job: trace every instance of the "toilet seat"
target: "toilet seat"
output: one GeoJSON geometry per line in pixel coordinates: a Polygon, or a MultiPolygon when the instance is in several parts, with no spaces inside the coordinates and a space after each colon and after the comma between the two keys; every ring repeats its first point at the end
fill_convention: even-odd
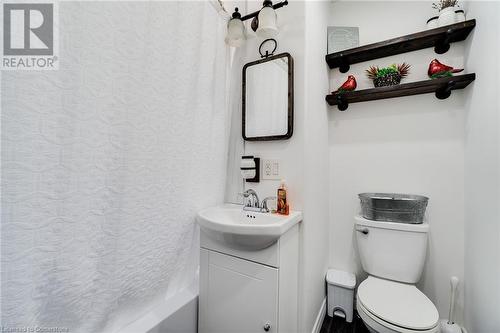
{"type": "Polygon", "coordinates": [[[438,331],[439,315],[435,306],[424,294],[413,285],[397,282],[369,276],[366,280],[362,282],[358,288],[357,297],[357,307],[363,318],[363,314],[382,326],[396,332],[412,332],[429,333],[438,331]]]}
{"type": "Polygon", "coordinates": [[[401,327],[396,326],[382,320],[374,315],[363,307],[363,305],[359,302],[357,302],[357,311],[362,320],[369,330],[370,332],[383,333],[440,333],[440,326],[438,325],[431,329],[427,330],[414,330],[408,329],[401,327]]]}

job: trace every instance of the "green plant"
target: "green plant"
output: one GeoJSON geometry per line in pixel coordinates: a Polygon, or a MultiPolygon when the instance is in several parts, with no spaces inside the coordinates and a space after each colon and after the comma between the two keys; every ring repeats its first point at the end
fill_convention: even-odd
{"type": "Polygon", "coordinates": [[[458,5],[458,0],[440,0],[439,2],[433,3],[432,7],[437,10],[440,11],[446,8],[450,7],[454,7],[458,5]]]}
{"type": "Polygon", "coordinates": [[[393,64],[390,66],[382,68],[380,68],[377,66],[370,66],[370,67],[366,72],[368,77],[372,80],[392,74],[399,74],[402,78],[406,77],[409,73],[409,71],[410,65],[406,63],[402,63],[397,65],[393,64]]]}

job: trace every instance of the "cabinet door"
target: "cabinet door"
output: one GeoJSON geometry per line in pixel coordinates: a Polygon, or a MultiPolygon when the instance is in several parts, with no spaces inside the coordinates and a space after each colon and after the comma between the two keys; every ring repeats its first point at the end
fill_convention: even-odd
{"type": "Polygon", "coordinates": [[[201,256],[200,293],[200,333],[257,333],[266,332],[265,328],[266,324],[271,325],[267,332],[278,333],[278,269],[207,250],[202,250],[201,256]]]}

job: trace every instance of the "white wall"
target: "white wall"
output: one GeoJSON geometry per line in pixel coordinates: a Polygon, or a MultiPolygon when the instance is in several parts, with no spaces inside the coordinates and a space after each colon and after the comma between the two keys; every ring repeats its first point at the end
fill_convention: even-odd
{"type": "MultiPolygon", "coordinates": [[[[454,91],[449,99],[440,101],[431,94],[368,102],[350,105],[346,112],[339,112],[335,106],[330,108],[330,205],[331,211],[330,264],[334,267],[355,272],[364,279],[355,246],[353,228],[353,215],[359,211],[358,193],[375,191],[423,194],[430,197],[427,213],[431,229],[427,263],[419,286],[437,306],[441,317],[447,317],[449,288],[449,277],[456,274],[463,282],[464,270],[464,96],[465,91],[454,91]]],[[[330,26],[357,26],[360,30],[360,41],[362,45],[410,33],[424,29],[427,18],[433,14],[430,2],[336,2],[332,4],[330,26]]],[[[363,72],[371,65],[385,66],[405,61],[412,65],[411,75],[405,82],[418,81],[426,78],[427,66],[432,59],[437,58],[443,62],[459,67],[463,65],[464,44],[459,43],[451,45],[451,50],[443,55],[436,55],[432,49],[428,49],[353,65],[349,73],[343,74],[336,70],[331,71],[330,88],[334,91],[350,73],[358,77],[358,89],[368,88],[371,84],[363,72]]],[[[457,303],[458,321],[462,322],[463,306],[463,285],[461,283],[457,303]]]]}
{"type": "Polygon", "coordinates": [[[500,140],[499,136],[500,124],[500,101],[498,96],[500,71],[499,61],[500,51],[500,26],[498,18],[500,17],[500,2],[474,2],[467,3],[468,14],[478,20],[476,30],[466,43],[467,67],[477,73],[477,79],[473,87],[467,91],[465,147],[465,257],[465,309],[466,325],[470,332],[479,333],[489,333],[498,332],[500,325],[499,311],[500,307],[500,187],[500,140]]]}
{"type": "MultiPolygon", "coordinates": [[[[281,163],[280,167],[282,178],[286,179],[290,204],[292,209],[303,210],[303,159],[299,157],[302,153],[304,142],[304,79],[305,57],[304,46],[305,40],[304,29],[304,1],[293,1],[286,6],[278,10],[278,24],[280,28],[280,33],[276,38],[278,42],[278,47],[276,53],[289,52],[294,59],[294,129],[293,136],[288,140],[260,142],[245,142],[245,154],[258,156],[262,159],[278,159],[281,163]]],[[[258,48],[263,39],[259,38],[254,34],[254,38],[249,38],[244,47],[244,53],[240,56],[242,65],[246,63],[260,59],[258,48]]],[[[260,197],[275,196],[280,180],[264,180],[259,183],[246,183],[246,188],[252,188],[256,190],[260,197]]],[[[252,12],[261,8],[262,2],[250,1],[246,12],[252,12]]],[[[241,66],[234,69],[241,72],[241,66]]],[[[237,112],[241,112],[241,106],[237,112]]],[[[239,131],[241,139],[241,127],[239,131]]],[[[249,32],[253,33],[249,28],[249,32]]]]}
{"type": "MultiPolygon", "coordinates": [[[[280,159],[281,176],[286,179],[291,209],[303,211],[304,219],[300,227],[300,264],[299,311],[298,318],[299,332],[310,332],[313,326],[325,294],[324,278],[328,261],[328,220],[328,188],[325,184],[328,174],[328,165],[326,157],[328,153],[328,111],[323,97],[328,92],[328,72],[324,57],[326,50],[326,25],[329,2],[314,2],[290,1],[288,5],[278,10],[278,23],[281,33],[277,36],[278,46],[277,53],[289,52],[294,60],[294,134],[289,140],[270,142],[244,142],[244,154],[252,154],[265,159],[280,159]]],[[[255,37],[248,39],[243,49],[237,51],[240,63],[234,70],[240,71],[243,64],[260,58],[258,47],[263,40],[255,37]]],[[[279,181],[262,180],[258,184],[246,183],[245,188],[254,188],[261,197],[276,195],[279,181]]],[[[246,12],[257,10],[262,6],[260,2],[247,2],[246,12]]],[[[241,112],[240,106],[236,112],[241,112]]],[[[241,128],[239,134],[241,138],[241,128]]]]}
{"type": "Polygon", "coordinates": [[[329,171],[328,150],[328,107],[324,100],[324,96],[328,91],[328,67],[324,59],[326,52],[327,23],[329,18],[329,11],[330,3],[326,1],[311,1],[306,3],[305,10],[306,15],[305,38],[306,67],[305,84],[304,149],[302,157],[304,161],[304,213],[305,219],[302,229],[302,242],[303,266],[301,291],[303,295],[303,306],[302,310],[303,320],[301,332],[310,332],[325,294],[325,273],[328,267],[329,249],[329,190],[327,184],[329,171]]]}

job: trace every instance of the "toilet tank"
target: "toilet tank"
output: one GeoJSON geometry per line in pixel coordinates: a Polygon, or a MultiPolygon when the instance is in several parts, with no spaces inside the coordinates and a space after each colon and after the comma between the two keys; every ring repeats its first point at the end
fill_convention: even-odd
{"type": "Polygon", "coordinates": [[[426,257],[427,245],[429,226],[427,223],[419,224],[407,224],[388,222],[383,222],[368,220],[356,215],[355,220],[355,228],[357,244],[362,265],[365,272],[378,277],[406,283],[417,283],[422,273],[426,257]]]}

